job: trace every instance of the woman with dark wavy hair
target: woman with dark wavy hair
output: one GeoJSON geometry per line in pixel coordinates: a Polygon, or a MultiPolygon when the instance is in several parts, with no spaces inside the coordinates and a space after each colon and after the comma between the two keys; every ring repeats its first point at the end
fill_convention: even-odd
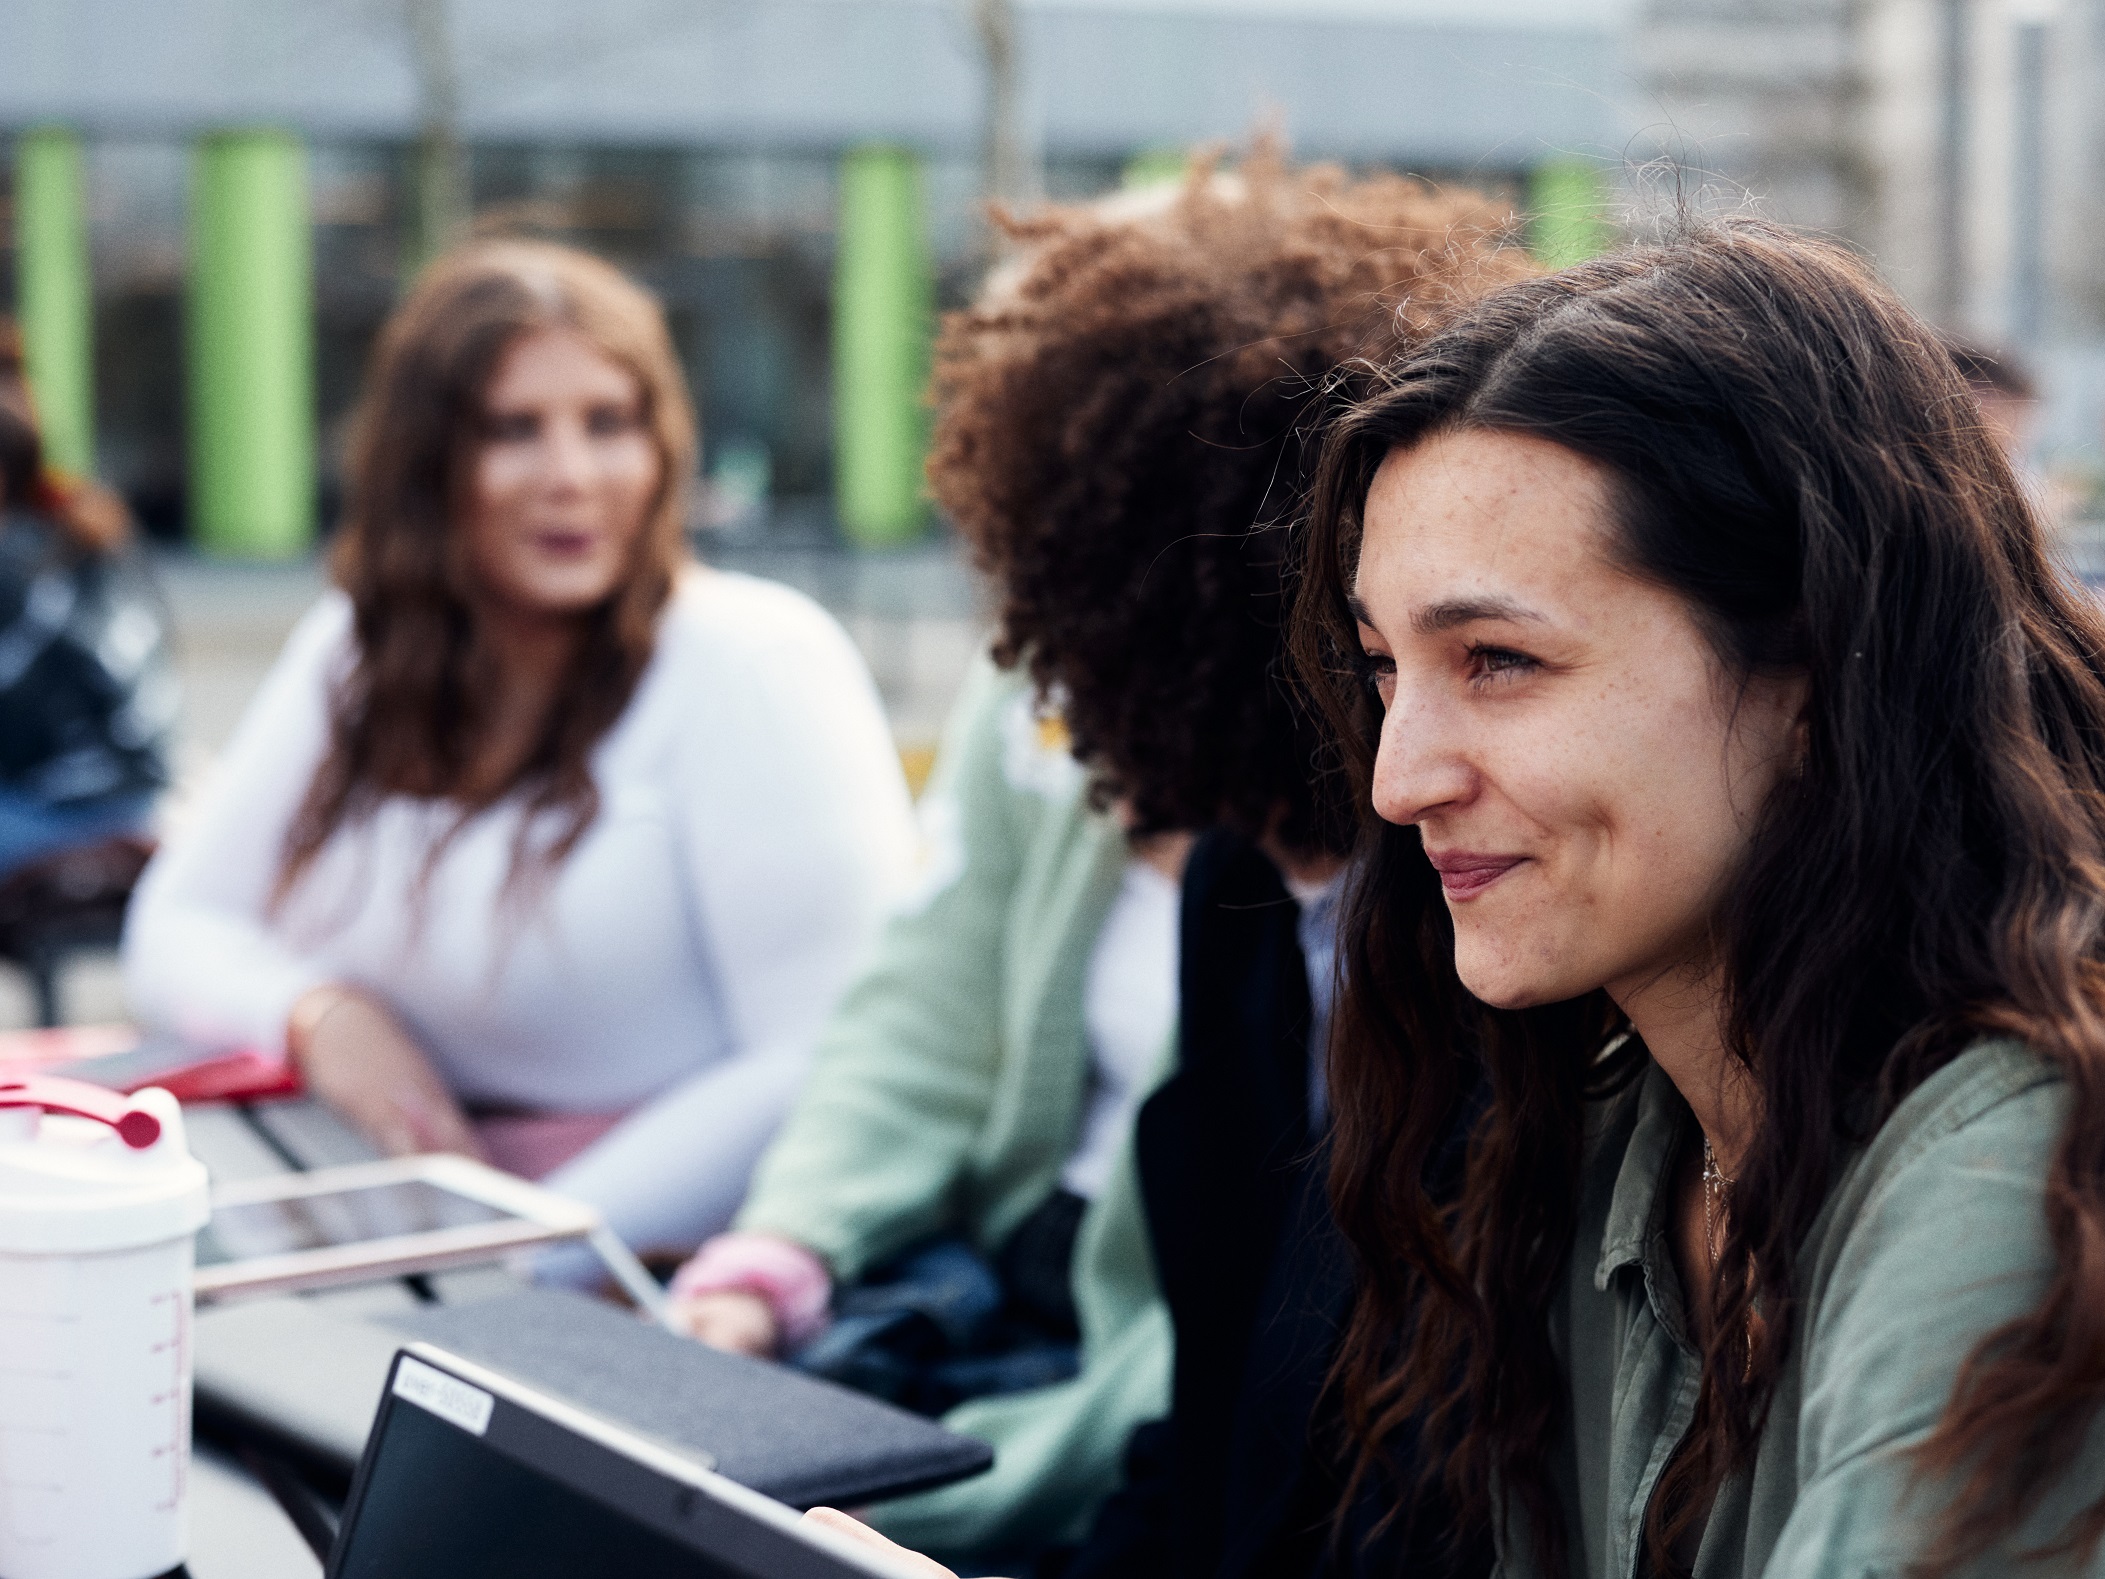
{"type": "Polygon", "coordinates": [[[429,269],[382,333],[351,443],[349,502],[330,593],[297,628],[232,743],[194,821],[147,874],[126,938],[128,983],[139,1014],[194,1040],[285,1048],[314,1090],[387,1151],[475,1151],[596,1204],[640,1248],[687,1248],[724,1223],[807,1065],[811,1040],[907,869],[911,834],[903,779],[867,669],[836,622],[797,592],[692,563],[683,524],[696,438],[685,386],[657,304],[608,265],[560,246],[503,241],[465,248],[429,269]]]}
{"type": "Polygon", "coordinates": [[[1297,655],[1331,707],[1372,810],[1348,917],[1334,1063],[1336,1209],[1365,1277],[1336,1379],[1369,1452],[1398,1421],[1420,1414],[1450,1490],[1493,1524],[1507,1575],[1791,1576],[2099,1571],[2105,1444],[2105,625],[2049,559],[2033,511],[1938,338],[1840,247],[1746,221],[1692,232],[1497,293],[1398,365],[1334,429],[1318,481],[1297,655]],[[1445,1116],[1481,1078],[1489,1090],[1453,1211],[1436,1209],[1423,1180],[1445,1116]]]}

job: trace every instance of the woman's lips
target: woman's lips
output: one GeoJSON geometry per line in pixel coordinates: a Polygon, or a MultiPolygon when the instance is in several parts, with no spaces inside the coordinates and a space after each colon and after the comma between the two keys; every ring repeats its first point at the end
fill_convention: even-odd
{"type": "Polygon", "coordinates": [[[540,552],[551,557],[564,558],[582,557],[590,552],[594,545],[593,535],[589,532],[553,530],[537,533],[534,542],[540,552]]]}
{"type": "Polygon", "coordinates": [[[1451,900],[1466,899],[1480,894],[1525,859],[1524,857],[1456,852],[1427,855],[1439,875],[1444,894],[1451,900]]]}

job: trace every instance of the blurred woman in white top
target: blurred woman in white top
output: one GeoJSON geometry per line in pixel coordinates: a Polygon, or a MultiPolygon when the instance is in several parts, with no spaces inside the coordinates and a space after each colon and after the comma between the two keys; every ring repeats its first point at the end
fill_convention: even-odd
{"type": "Polygon", "coordinates": [[[696,441],[689,399],[658,307],[609,265],[552,244],[474,245],[432,266],[383,332],[350,448],[348,508],[329,593],[299,624],[227,750],[194,818],[150,868],[134,904],[125,944],[126,985],[141,1021],[201,1043],[284,1048],[316,1093],[386,1152],[449,1149],[482,1156],[597,1204],[639,1249],[688,1247],[729,1221],[755,1159],[802,1078],[811,1038],[857,964],[911,857],[909,798],[868,671],[838,624],[800,593],[693,563],[682,530],[696,441]]]}

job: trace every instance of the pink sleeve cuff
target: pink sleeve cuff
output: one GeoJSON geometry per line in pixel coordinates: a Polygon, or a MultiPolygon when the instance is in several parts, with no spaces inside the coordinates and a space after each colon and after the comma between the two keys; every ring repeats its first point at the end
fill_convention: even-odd
{"type": "Polygon", "coordinates": [[[729,1232],[711,1239],[674,1274],[669,1292],[677,1299],[733,1290],[758,1296],[768,1304],[779,1328],[784,1349],[795,1349],[819,1333],[826,1326],[833,1285],[826,1266],[814,1253],[789,1240],[763,1233],[729,1232]]]}

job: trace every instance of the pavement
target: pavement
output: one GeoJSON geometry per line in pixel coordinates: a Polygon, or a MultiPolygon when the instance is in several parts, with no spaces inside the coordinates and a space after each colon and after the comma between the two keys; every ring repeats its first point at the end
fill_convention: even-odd
{"type": "MultiPolygon", "coordinates": [[[[726,568],[784,581],[814,596],[839,618],[871,666],[910,779],[919,787],[952,700],[988,629],[977,586],[949,540],[883,553],[858,553],[831,546],[760,539],[708,542],[704,556],[726,568]]],[[[296,621],[328,585],[322,563],[248,564],[209,560],[187,552],[158,553],[155,569],[170,609],[183,702],[174,757],[175,782],[160,812],[164,828],[178,824],[296,621]]],[[[64,1016],[70,1024],[99,1023],[127,1018],[115,958],[87,957],[71,965],[61,986],[64,1016]]],[[[0,1030],[29,1026],[34,1021],[26,981],[0,965],[0,1030]]]]}

